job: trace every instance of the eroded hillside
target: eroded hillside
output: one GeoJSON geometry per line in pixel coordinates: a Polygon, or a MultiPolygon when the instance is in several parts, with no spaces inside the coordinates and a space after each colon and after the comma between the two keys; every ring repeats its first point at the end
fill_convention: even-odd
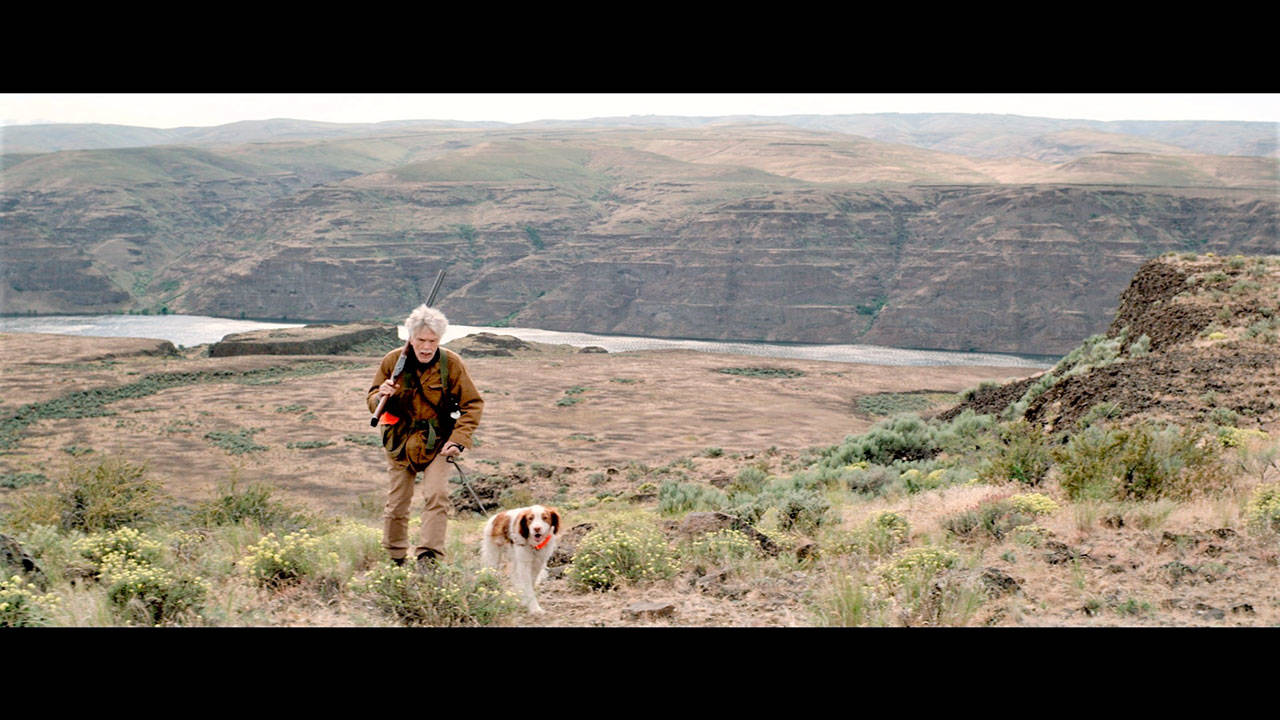
{"type": "Polygon", "coordinates": [[[1170,254],[1145,263],[1121,296],[1119,308],[1107,331],[1088,340],[1047,373],[1004,386],[982,388],[967,402],[942,415],[951,418],[964,409],[998,413],[1020,409],[1028,420],[1061,431],[1100,419],[1119,421],[1142,417],[1178,423],[1212,423],[1272,431],[1280,420],[1280,257],[1170,254]]]}
{"type": "Polygon", "coordinates": [[[234,317],[346,320],[395,319],[423,297],[440,267],[450,269],[439,305],[457,322],[695,338],[847,343],[1056,355],[1108,326],[1117,295],[1144,260],[1166,251],[1266,254],[1278,249],[1275,158],[1198,155],[1186,149],[1120,134],[1059,130],[1036,137],[1054,151],[1039,158],[966,155],[779,124],[680,129],[453,128],[335,139],[62,152],[7,157],[3,171],[0,305],[6,313],[184,312],[234,317]]]}

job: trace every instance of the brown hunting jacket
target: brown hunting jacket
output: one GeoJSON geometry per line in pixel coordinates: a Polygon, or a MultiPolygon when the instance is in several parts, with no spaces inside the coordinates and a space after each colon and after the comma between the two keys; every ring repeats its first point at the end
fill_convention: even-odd
{"type": "MultiPolygon", "coordinates": [[[[457,353],[441,347],[424,370],[412,350],[398,384],[400,389],[388,399],[386,410],[406,422],[436,418],[436,408],[442,402],[441,382],[438,359],[440,353],[448,353],[448,375],[450,395],[458,401],[460,415],[448,440],[469,449],[472,445],[472,436],[481,418],[484,402],[461,358],[457,353]]],[[[398,348],[384,356],[367,395],[367,404],[371,414],[376,411],[379,399],[378,389],[392,374],[400,353],[398,348]]]]}

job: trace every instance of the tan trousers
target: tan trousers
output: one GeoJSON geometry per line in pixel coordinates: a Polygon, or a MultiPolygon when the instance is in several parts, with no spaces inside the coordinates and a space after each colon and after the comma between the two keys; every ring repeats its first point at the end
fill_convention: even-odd
{"type": "MultiPolygon", "coordinates": [[[[425,502],[419,536],[419,544],[412,550],[415,557],[429,549],[443,558],[446,534],[448,499],[448,474],[450,467],[444,456],[438,454],[428,465],[423,474],[422,489],[425,502]]],[[[416,473],[407,462],[389,460],[389,485],[387,501],[384,510],[384,523],[383,546],[393,558],[405,558],[410,550],[408,529],[411,503],[413,499],[416,473]]]]}

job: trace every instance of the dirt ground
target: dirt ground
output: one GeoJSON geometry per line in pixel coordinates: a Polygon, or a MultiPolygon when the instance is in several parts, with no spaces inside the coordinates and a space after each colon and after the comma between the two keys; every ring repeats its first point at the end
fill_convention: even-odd
{"type": "MultiPolygon", "coordinates": [[[[381,449],[350,439],[376,440],[364,402],[378,358],[345,356],[252,356],[208,358],[191,349],[183,356],[129,355],[151,349],[153,341],[44,335],[0,334],[0,355],[7,368],[0,382],[6,416],[26,404],[78,391],[124,385],[156,373],[229,371],[239,372],[322,363],[348,366],[322,373],[281,378],[275,385],[201,381],[107,404],[108,417],[42,419],[26,428],[17,447],[0,457],[1,473],[37,472],[53,479],[81,460],[68,448],[89,448],[146,462],[180,502],[203,500],[235,470],[246,480],[270,481],[286,499],[320,510],[346,512],[364,495],[382,491],[384,469],[381,449]],[[241,432],[266,450],[235,454],[219,448],[204,436],[211,432],[241,432]],[[307,442],[334,444],[305,450],[287,446],[307,442]]],[[[649,351],[629,353],[534,353],[522,356],[469,358],[466,363],[486,403],[475,447],[464,456],[469,466],[483,468],[479,461],[554,465],[580,475],[593,468],[621,468],[632,462],[656,466],[718,447],[726,454],[758,452],[771,447],[792,451],[835,443],[870,426],[876,418],[856,413],[858,395],[926,389],[957,393],[982,381],[1018,378],[1026,369],[978,367],[895,367],[808,361],[764,361],[760,358],[678,351],[649,351]],[[801,377],[752,377],[716,372],[721,368],[761,366],[799,370],[801,377]]]]}

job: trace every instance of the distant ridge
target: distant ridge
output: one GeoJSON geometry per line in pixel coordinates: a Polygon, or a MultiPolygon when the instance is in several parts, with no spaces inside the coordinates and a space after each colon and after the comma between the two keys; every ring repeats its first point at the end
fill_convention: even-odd
{"type": "Polygon", "coordinates": [[[209,127],[184,127],[161,129],[109,124],[48,124],[0,126],[0,153],[39,153],[71,150],[112,149],[180,144],[217,145],[366,136],[416,129],[420,130],[469,128],[488,129],[503,127],[505,123],[434,120],[403,120],[374,123],[349,124],[290,119],[270,119],[239,122],[209,127]]]}
{"type": "Polygon", "coordinates": [[[770,124],[862,136],[870,139],[983,158],[1015,156],[1047,161],[1060,161],[1040,138],[1058,133],[1083,130],[1133,136],[1203,154],[1280,157],[1280,127],[1277,123],[1234,121],[1102,121],[985,114],[924,113],[918,114],[879,113],[873,114],[761,116],[748,115],[691,117],[655,115],[593,118],[582,120],[544,120],[519,124],[438,120],[406,120],[351,124],[285,119],[246,121],[217,126],[158,129],[118,125],[86,124],[21,125],[0,127],[0,152],[27,153],[82,149],[105,149],[170,144],[225,144],[352,137],[410,130],[528,128],[696,128],[728,124],[770,124]]]}

